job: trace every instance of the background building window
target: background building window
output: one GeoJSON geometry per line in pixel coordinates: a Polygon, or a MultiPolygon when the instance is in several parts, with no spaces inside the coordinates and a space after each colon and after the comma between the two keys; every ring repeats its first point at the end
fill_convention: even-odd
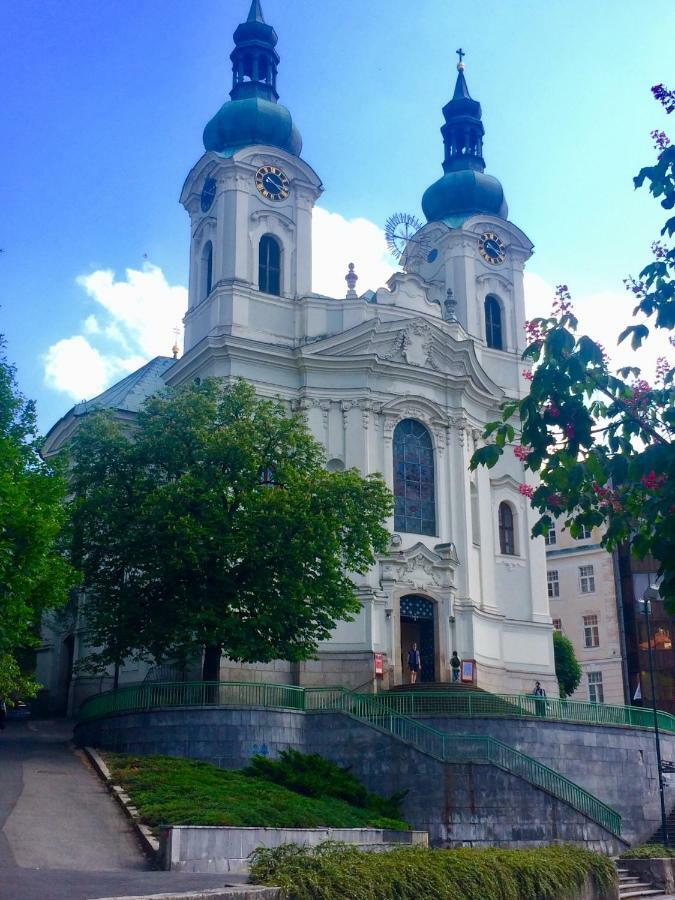
{"type": "Polygon", "coordinates": [[[577,540],[587,540],[591,538],[592,529],[583,524],[581,532],[577,538],[577,540]]]}
{"type": "Polygon", "coordinates": [[[583,616],[584,632],[584,646],[587,648],[599,647],[599,636],[598,615],[587,615],[583,616]]]}
{"type": "Polygon", "coordinates": [[[393,439],[394,487],[395,502],[394,521],[394,530],[419,534],[436,535],[435,510],[435,488],[433,444],[426,428],[416,420],[407,419],[400,422],[395,429],[393,439]]]}
{"type": "Polygon", "coordinates": [[[590,672],[587,674],[588,682],[589,702],[600,703],[604,703],[604,695],[602,679],[602,672],[590,672]]]}
{"type": "Polygon", "coordinates": [[[551,570],[547,572],[548,598],[559,598],[559,575],[557,570],[551,570]]]}
{"type": "Polygon", "coordinates": [[[272,235],[265,235],[260,239],[259,250],[259,289],[263,292],[280,296],[281,249],[277,240],[272,235]]]}
{"type": "Polygon", "coordinates": [[[503,349],[501,308],[498,300],[493,296],[488,295],[485,300],[485,318],[486,338],[487,346],[499,350],[503,349]]]}
{"type": "Polygon", "coordinates": [[[552,621],[553,626],[554,630],[559,631],[557,632],[562,632],[562,623],[560,618],[553,618],[552,621]]]}
{"type": "Polygon", "coordinates": [[[593,593],[595,589],[594,570],[592,565],[588,565],[586,566],[580,566],[579,569],[580,587],[581,593],[587,594],[588,593],[593,593]]]}
{"type": "Polygon", "coordinates": [[[551,525],[549,529],[544,536],[545,544],[548,546],[557,544],[557,536],[556,532],[555,525],[551,525]]]}
{"type": "Polygon", "coordinates": [[[499,530],[500,552],[505,555],[515,555],[515,535],[513,511],[508,503],[503,501],[499,506],[498,514],[499,530]]]}

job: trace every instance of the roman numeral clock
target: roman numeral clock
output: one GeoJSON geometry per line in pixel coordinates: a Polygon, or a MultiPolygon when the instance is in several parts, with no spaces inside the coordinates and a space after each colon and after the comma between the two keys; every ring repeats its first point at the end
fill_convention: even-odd
{"type": "Polygon", "coordinates": [[[263,165],[257,171],[255,175],[255,181],[256,187],[259,192],[265,199],[278,202],[288,198],[290,191],[290,184],[289,179],[281,169],[273,165],[263,165]]]}

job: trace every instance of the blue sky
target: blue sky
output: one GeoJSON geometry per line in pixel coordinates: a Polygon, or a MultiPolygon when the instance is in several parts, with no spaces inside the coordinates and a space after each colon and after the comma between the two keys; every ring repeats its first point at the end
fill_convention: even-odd
{"type": "MultiPolygon", "coordinates": [[[[471,94],[483,104],[486,169],[503,183],[513,220],[535,243],[530,290],[535,304],[560,280],[571,285],[589,328],[619,330],[626,313],[621,278],[643,266],[663,217],[657,203],[632,188],[631,176],[654,157],[648,132],[654,127],[675,131],[648,91],[655,82],[675,83],[675,3],[656,0],[648,5],[624,0],[456,3],[445,0],[262,0],[265,17],[279,33],[281,101],[290,108],[304,139],[303,157],[319,172],[325,188],[317,234],[318,290],[342,294],[341,274],[356,249],[360,291],[388,270],[378,230],[392,211],[420,214],[422,191],[440,175],[442,106],[453,93],[457,46],[466,49],[466,75],[471,94]]],[[[47,429],[69,406],[150,353],[169,352],[187,275],[189,222],[177,199],[186,174],[202,153],[201,131],[229,93],[232,32],[247,13],[248,0],[118,0],[114,3],[57,0],[24,0],[4,6],[0,58],[4,134],[0,146],[2,213],[0,227],[0,325],[23,392],[37,400],[42,428],[47,429]],[[53,347],[52,366],[74,365],[67,379],[59,369],[45,382],[45,360],[53,347]],[[97,378],[89,371],[83,345],[96,348],[97,378]]]]}

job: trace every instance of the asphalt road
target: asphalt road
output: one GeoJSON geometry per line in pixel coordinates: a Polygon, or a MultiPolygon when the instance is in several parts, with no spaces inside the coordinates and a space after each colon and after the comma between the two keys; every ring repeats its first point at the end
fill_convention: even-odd
{"type": "Polygon", "coordinates": [[[145,857],[126,818],[83,756],[71,746],[72,724],[61,720],[32,722],[8,720],[6,729],[0,732],[0,900],[95,900],[101,898],[220,887],[244,879],[236,876],[200,875],[155,871],[145,857]]]}

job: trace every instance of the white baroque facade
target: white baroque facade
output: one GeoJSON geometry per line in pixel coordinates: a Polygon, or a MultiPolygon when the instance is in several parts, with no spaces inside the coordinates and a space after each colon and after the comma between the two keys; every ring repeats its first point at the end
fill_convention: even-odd
{"type": "MultiPolygon", "coordinates": [[[[476,661],[477,685],[498,692],[531,691],[535,678],[556,694],[543,539],[530,539],[534,517],[519,487],[528,480],[517,457],[508,451],[494,469],[469,472],[469,462],[486,424],[496,418],[502,400],[523,396],[527,389],[521,358],[524,336],[523,269],[532,252],[532,242],[509,220],[499,181],[483,173],[481,106],[469,96],[461,63],[454,97],[444,109],[445,175],[425,193],[423,204],[428,221],[404,250],[403,267],[385,286],[358,296],[351,281],[346,297],[334,298],[311,293],[312,209],[322,190],[320,178],[300,156],[301,141],[288,112],[276,102],[276,36],[253,1],[248,20],[235,31],[233,97],[205,128],[205,153],[189,173],[180,198],[190,217],[190,274],[183,357],[162,367],[162,381],[173,386],[204,376],[247,379],[261,396],[283,398],[291,410],[302,410],[315,437],[325,446],[328,467],[381,473],[396,495],[397,511],[388,523],[392,546],[367,576],[355,579],[362,610],[354,621],[341,623],[313,661],[255,666],[223,663],[223,677],[374,687],[374,654],[384,655],[383,687],[406,681],[406,651],[416,640],[423,654],[423,681],[449,681],[451,652],[476,661]]],[[[113,407],[128,415],[123,396],[138,401],[146,367],[90,404],[113,407]]],[[[47,452],[57,451],[83,410],[76,407],[50,431],[47,452]]]]}

